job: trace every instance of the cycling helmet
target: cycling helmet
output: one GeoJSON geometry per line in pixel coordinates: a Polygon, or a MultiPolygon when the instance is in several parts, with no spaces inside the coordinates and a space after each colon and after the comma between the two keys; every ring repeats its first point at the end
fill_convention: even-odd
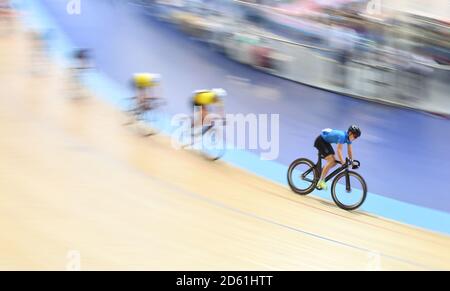
{"type": "Polygon", "coordinates": [[[222,99],[226,97],[227,96],[227,92],[224,89],[218,88],[214,89],[211,91],[213,92],[217,95],[216,96],[222,99]]]}
{"type": "Polygon", "coordinates": [[[359,138],[361,136],[361,132],[360,128],[356,125],[351,125],[348,130],[348,133],[352,133],[356,138],[359,138]]]}

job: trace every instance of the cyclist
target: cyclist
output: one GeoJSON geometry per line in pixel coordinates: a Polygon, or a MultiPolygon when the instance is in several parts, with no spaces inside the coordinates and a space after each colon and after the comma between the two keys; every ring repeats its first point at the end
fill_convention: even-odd
{"type": "Polygon", "coordinates": [[[73,56],[75,62],[74,69],[81,70],[85,70],[90,68],[91,66],[90,62],[91,58],[91,51],[88,49],[76,49],[73,56]]]}
{"type": "Polygon", "coordinates": [[[151,109],[151,99],[159,99],[155,95],[154,88],[159,85],[161,81],[161,77],[159,74],[141,73],[137,73],[133,75],[132,86],[136,90],[137,106],[140,111],[146,111],[151,109]]]}
{"type": "MultiPolygon", "coordinates": [[[[224,89],[218,88],[210,90],[204,90],[194,91],[192,99],[192,103],[194,110],[199,107],[201,115],[201,124],[203,125],[204,122],[209,113],[213,109],[217,108],[218,110],[217,114],[219,114],[223,119],[224,115],[224,104],[223,99],[227,96],[227,92],[224,89]]],[[[193,125],[197,123],[194,121],[193,125]]]]}
{"type": "Polygon", "coordinates": [[[92,57],[90,49],[83,48],[79,48],[72,51],[72,55],[73,61],[70,68],[71,78],[71,86],[73,97],[71,97],[75,99],[79,99],[83,98],[85,94],[83,88],[83,84],[85,80],[85,77],[88,71],[93,68],[93,64],[91,62],[92,57]]]}
{"type": "Polygon", "coordinates": [[[331,144],[337,144],[337,152],[339,160],[341,164],[345,163],[342,152],[343,145],[346,144],[348,145],[348,155],[351,161],[353,159],[352,142],[361,136],[361,131],[359,127],[355,125],[351,125],[346,132],[344,131],[329,129],[324,129],[321,134],[317,138],[314,145],[318,150],[320,154],[327,162],[327,163],[323,169],[321,175],[318,185],[318,188],[326,191],[327,187],[325,179],[330,169],[337,165],[335,156],[335,152],[331,144]]]}

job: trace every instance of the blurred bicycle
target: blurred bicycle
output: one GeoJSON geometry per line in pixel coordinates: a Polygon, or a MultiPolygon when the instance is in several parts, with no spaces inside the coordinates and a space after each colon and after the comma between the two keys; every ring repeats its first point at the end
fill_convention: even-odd
{"type": "Polygon", "coordinates": [[[192,96],[192,107],[194,111],[194,115],[191,121],[191,127],[187,129],[184,135],[183,147],[187,148],[188,147],[199,150],[208,160],[216,161],[223,157],[226,151],[225,132],[226,121],[224,113],[224,99],[227,95],[227,93],[224,89],[216,88],[217,89],[195,91],[192,96]]]}
{"type": "Polygon", "coordinates": [[[182,142],[183,148],[195,150],[199,152],[202,156],[211,161],[216,161],[222,158],[226,152],[226,146],[225,131],[226,121],[224,118],[217,116],[212,116],[202,125],[196,126],[192,126],[185,131],[182,138],[182,142]]]}
{"type": "Polygon", "coordinates": [[[124,125],[137,125],[141,135],[148,136],[158,134],[162,126],[163,113],[161,109],[166,103],[166,99],[159,97],[157,97],[155,91],[154,92],[155,87],[159,86],[161,81],[161,76],[157,74],[143,73],[138,73],[133,76],[132,82],[132,86],[136,91],[136,95],[130,98],[126,98],[122,107],[128,115],[129,119],[124,125]]]}

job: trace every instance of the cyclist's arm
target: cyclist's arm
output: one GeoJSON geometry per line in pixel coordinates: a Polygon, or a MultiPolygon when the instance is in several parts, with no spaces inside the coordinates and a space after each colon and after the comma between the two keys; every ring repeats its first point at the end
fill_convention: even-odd
{"type": "Polygon", "coordinates": [[[353,160],[353,156],[352,145],[350,144],[348,144],[348,158],[349,156],[350,160],[353,160]]]}
{"type": "Polygon", "coordinates": [[[337,151],[339,161],[342,163],[343,166],[345,163],[345,161],[343,157],[343,144],[338,144],[337,147],[337,151]]]}
{"type": "Polygon", "coordinates": [[[224,105],[223,101],[218,101],[216,104],[216,105],[218,109],[218,114],[219,114],[221,118],[225,118],[224,105]]]}
{"type": "Polygon", "coordinates": [[[144,101],[148,101],[150,102],[161,99],[162,98],[158,97],[157,98],[156,91],[153,87],[146,87],[144,93],[145,91],[145,96],[143,96],[144,100],[144,101]]]}

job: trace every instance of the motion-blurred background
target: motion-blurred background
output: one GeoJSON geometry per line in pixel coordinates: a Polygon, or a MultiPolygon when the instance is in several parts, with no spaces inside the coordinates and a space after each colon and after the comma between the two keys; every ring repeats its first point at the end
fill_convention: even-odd
{"type": "MultiPolygon", "coordinates": [[[[0,224],[5,231],[0,243],[6,251],[0,255],[2,266],[42,266],[42,262],[52,258],[49,266],[59,266],[66,250],[79,250],[90,267],[142,268],[207,267],[312,268],[361,269],[373,255],[391,268],[431,269],[448,267],[448,238],[385,220],[373,214],[446,234],[450,233],[450,190],[448,144],[450,140],[450,13],[448,1],[306,1],[254,1],[46,0],[0,0],[0,121],[2,132],[0,147],[5,155],[0,170],[0,224]],[[262,149],[229,150],[219,163],[207,162],[186,151],[175,151],[164,135],[143,140],[123,125],[123,113],[116,107],[131,96],[130,79],[137,72],[161,73],[162,81],[158,93],[166,99],[165,116],[168,120],[178,113],[192,114],[192,91],[206,88],[223,88],[228,91],[224,109],[231,114],[279,114],[279,156],[273,161],[259,159],[262,149]],[[300,157],[316,158],[315,139],[323,128],[347,129],[350,124],[358,124],[364,134],[354,145],[354,156],[363,163],[358,171],[367,181],[369,194],[361,212],[343,213],[328,201],[295,195],[286,186],[286,169],[292,161],[300,157]],[[88,53],[89,60],[78,58],[80,50],[88,53]],[[73,100],[81,91],[85,91],[86,98],[73,100]]],[[[315,191],[314,195],[330,200],[330,193],[315,191]]]]}
{"type": "MultiPolygon", "coordinates": [[[[447,96],[448,88],[450,56],[449,25],[450,10],[448,2],[443,0],[430,1],[411,1],[383,0],[363,1],[359,0],[323,1],[309,0],[293,1],[155,1],[166,5],[160,5],[160,15],[180,25],[187,33],[200,38],[226,53],[231,58],[288,79],[339,92],[379,101],[446,114],[450,113],[450,104],[447,96]]],[[[152,1],[139,1],[144,6],[152,1]]]]}
{"type": "MultiPolygon", "coordinates": [[[[28,32],[33,45],[30,49],[35,71],[44,71],[39,69],[43,51],[69,61],[69,66],[77,67],[76,60],[70,59],[78,48],[90,49],[96,69],[124,91],[94,81],[88,82],[116,103],[127,95],[131,76],[137,72],[151,72],[163,75],[163,95],[168,101],[168,117],[181,113],[191,113],[189,97],[195,89],[222,87],[228,91],[226,113],[280,114],[280,152],[276,163],[285,166],[299,156],[316,157],[312,144],[321,129],[330,127],[344,129],[356,122],[363,130],[363,137],[355,146],[355,156],[364,162],[361,171],[368,178],[371,192],[379,195],[441,211],[450,212],[448,169],[447,144],[450,140],[450,123],[446,119],[450,115],[449,80],[449,4],[445,1],[291,1],[158,1],[144,0],[122,1],[70,1],[44,0],[37,2],[17,0],[2,2],[2,30],[8,32],[8,15],[15,12],[7,7],[12,6],[27,19],[46,17],[39,25],[28,32]]],[[[285,173],[280,171],[272,178],[285,184],[285,173]]],[[[259,154],[261,150],[248,148],[248,152],[259,154]]],[[[259,170],[261,166],[255,166],[249,170],[259,170]]]]}

